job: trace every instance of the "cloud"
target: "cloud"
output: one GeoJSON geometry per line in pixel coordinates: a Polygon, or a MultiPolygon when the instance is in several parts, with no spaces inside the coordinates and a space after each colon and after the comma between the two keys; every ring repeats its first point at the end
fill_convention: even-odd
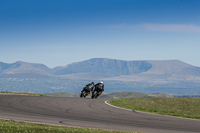
{"type": "Polygon", "coordinates": [[[149,23],[143,24],[130,25],[126,24],[122,23],[124,24],[114,25],[113,25],[109,27],[116,28],[134,28],[134,29],[136,28],[143,29],[151,31],[155,31],[170,32],[200,32],[200,26],[189,24],[153,24],[149,23]]]}
{"type": "Polygon", "coordinates": [[[200,26],[193,25],[181,24],[144,24],[140,26],[144,27],[142,28],[153,31],[157,31],[172,32],[200,32],[200,26]]]}

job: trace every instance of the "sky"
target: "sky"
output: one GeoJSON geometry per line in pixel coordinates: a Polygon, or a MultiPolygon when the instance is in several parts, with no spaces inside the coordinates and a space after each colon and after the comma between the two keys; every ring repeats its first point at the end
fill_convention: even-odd
{"type": "Polygon", "coordinates": [[[200,67],[200,0],[0,0],[0,62],[9,63],[13,63],[17,61],[21,61],[33,63],[40,63],[52,68],[90,59],[93,58],[107,58],[123,60],[180,60],[189,64],[200,67]]]}

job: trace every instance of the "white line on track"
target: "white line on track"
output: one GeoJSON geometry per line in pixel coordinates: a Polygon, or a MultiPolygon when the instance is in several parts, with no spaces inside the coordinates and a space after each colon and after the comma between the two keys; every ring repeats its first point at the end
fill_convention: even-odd
{"type": "Polygon", "coordinates": [[[110,100],[106,100],[105,103],[106,104],[112,107],[121,109],[129,111],[134,111],[132,110],[123,108],[112,105],[107,102],[110,100]]]}

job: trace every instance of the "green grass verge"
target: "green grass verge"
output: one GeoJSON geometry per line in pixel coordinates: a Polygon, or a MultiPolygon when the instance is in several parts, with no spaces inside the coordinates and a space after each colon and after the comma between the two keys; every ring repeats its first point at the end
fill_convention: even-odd
{"type": "Polygon", "coordinates": [[[115,131],[110,131],[99,129],[81,128],[70,127],[54,126],[46,125],[42,124],[38,124],[23,122],[19,122],[11,120],[0,120],[0,132],[3,133],[127,133],[129,132],[115,131]]]}
{"type": "Polygon", "coordinates": [[[200,119],[200,112],[199,114],[200,108],[200,98],[129,98],[125,99],[114,99],[107,102],[109,103],[116,106],[128,109],[146,112],[154,113],[158,114],[174,116],[188,118],[196,119],[200,119]]]}

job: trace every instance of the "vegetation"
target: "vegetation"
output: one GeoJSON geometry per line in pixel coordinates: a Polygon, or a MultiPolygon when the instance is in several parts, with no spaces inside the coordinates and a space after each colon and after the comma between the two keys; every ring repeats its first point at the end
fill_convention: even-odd
{"type": "MultiPolygon", "coordinates": [[[[115,92],[117,93],[106,94],[102,94],[97,98],[108,98],[112,99],[119,98],[125,98],[140,97],[150,97],[148,94],[136,92],[115,92]]],[[[53,93],[45,93],[43,94],[48,95],[56,97],[80,97],[80,93],[75,93],[59,92],[55,92],[53,93]]],[[[89,94],[88,98],[90,96],[89,94]]]]}
{"type": "Polygon", "coordinates": [[[44,95],[47,95],[55,97],[80,97],[80,94],[78,93],[74,93],[60,92],[56,92],[52,93],[44,93],[44,95]]]}
{"type": "Polygon", "coordinates": [[[148,94],[136,92],[115,92],[117,93],[105,94],[100,95],[99,99],[100,98],[109,98],[113,99],[120,98],[131,98],[135,97],[133,98],[144,97],[149,97],[148,94]]]}
{"type": "Polygon", "coordinates": [[[128,132],[114,131],[108,131],[100,129],[80,128],[70,127],[53,126],[41,124],[28,123],[24,122],[19,122],[11,120],[0,120],[0,132],[3,133],[126,133],[128,132]]]}
{"type": "Polygon", "coordinates": [[[23,95],[36,96],[48,96],[50,95],[41,94],[29,93],[15,92],[6,92],[0,91],[0,94],[10,94],[23,95]]]}
{"type": "Polygon", "coordinates": [[[129,98],[127,99],[114,99],[108,102],[109,103],[113,105],[128,109],[134,110],[147,112],[159,114],[166,115],[181,117],[187,118],[200,119],[200,112],[199,114],[200,106],[200,98],[129,98]]]}

